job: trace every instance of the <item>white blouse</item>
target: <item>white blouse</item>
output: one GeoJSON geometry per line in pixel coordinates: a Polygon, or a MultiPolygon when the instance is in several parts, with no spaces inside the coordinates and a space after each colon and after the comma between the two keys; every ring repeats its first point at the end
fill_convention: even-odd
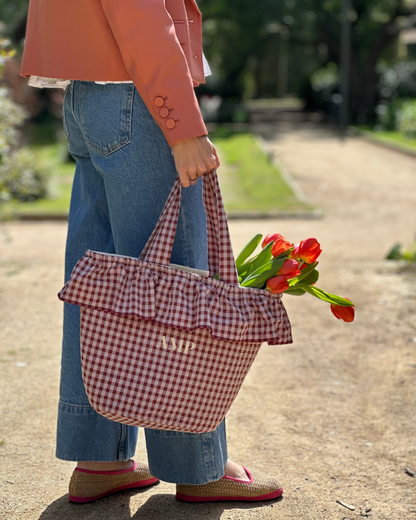
{"type": "MultiPolygon", "coordinates": [[[[28,85],[33,87],[40,88],[61,88],[65,89],[70,82],[70,80],[66,79],[62,79],[43,77],[31,75],[29,79],[28,85]]],[[[208,63],[203,53],[203,61],[204,73],[205,77],[211,75],[211,71],[208,63]]],[[[120,81],[116,82],[106,81],[95,81],[95,83],[104,85],[110,83],[134,83],[131,81],[120,81]]]]}

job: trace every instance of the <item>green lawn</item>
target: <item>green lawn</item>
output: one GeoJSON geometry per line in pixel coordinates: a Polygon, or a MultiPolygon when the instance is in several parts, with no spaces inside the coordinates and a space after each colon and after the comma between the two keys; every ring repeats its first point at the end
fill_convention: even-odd
{"type": "Polygon", "coordinates": [[[375,131],[370,127],[362,126],[357,127],[358,131],[381,142],[388,144],[392,144],[398,146],[404,150],[409,151],[416,152],[416,139],[410,139],[406,138],[403,134],[397,131],[375,131]]]}
{"type": "Polygon", "coordinates": [[[313,208],[298,200],[291,188],[284,180],[279,170],[271,163],[269,159],[260,148],[252,134],[248,133],[237,133],[224,129],[220,129],[211,133],[210,136],[224,162],[218,170],[226,210],[230,212],[236,211],[275,212],[295,211],[300,210],[310,210],[313,208]]]}
{"type": "MultiPolygon", "coordinates": [[[[220,128],[210,133],[210,137],[219,151],[222,163],[218,171],[226,209],[230,214],[234,211],[273,212],[303,211],[313,209],[297,199],[294,193],[283,179],[278,169],[273,165],[257,144],[251,133],[237,133],[224,128],[220,128]]],[[[68,214],[72,181],[76,163],[62,161],[65,150],[65,142],[56,140],[55,131],[51,126],[33,127],[29,135],[29,146],[37,155],[39,160],[50,173],[50,197],[33,202],[16,203],[16,202],[4,204],[5,214],[41,216],[64,216],[68,214]]]]}

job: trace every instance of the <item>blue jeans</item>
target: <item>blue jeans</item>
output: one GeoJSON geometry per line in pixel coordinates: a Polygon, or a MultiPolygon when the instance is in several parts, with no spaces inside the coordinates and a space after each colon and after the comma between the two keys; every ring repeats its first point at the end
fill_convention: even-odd
{"type": "MultiPolygon", "coordinates": [[[[69,277],[74,266],[87,249],[138,257],[153,229],[167,199],[177,174],[171,150],[165,138],[133,84],[114,84],[100,85],[93,82],[73,80],[66,89],[64,103],[64,128],[68,141],[69,152],[77,160],[71,200],[65,263],[65,282],[69,277]]],[[[63,346],[57,436],[57,457],[64,460],[79,461],[110,461],[127,460],[134,455],[137,438],[137,428],[110,421],[97,413],[90,406],[83,383],[81,373],[79,331],[80,307],[64,303],[63,346]]],[[[222,478],[227,457],[225,426],[224,421],[215,432],[196,434],[146,429],[145,434],[150,471],[156,478],[173,483],[202,484],[222,478]]],[[[207,270],[207,244],[205,215],[202,200],[201,178],[196,185],[182,190],[182,199],[177,233],[171,259],[174,263],[207,270]]]]}

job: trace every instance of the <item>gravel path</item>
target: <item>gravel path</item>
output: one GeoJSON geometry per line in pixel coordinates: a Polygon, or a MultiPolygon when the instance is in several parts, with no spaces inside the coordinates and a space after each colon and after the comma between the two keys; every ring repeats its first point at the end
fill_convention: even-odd
{"type": "MultiPolygon", "coordinates": [[[[280,126],[274,133],[264,127],[263,138],[290,170],[304,192],[325,215],[321,221],[231,221],[230,226],[236,252],[257,232],[280,232],[293,241],[315,235],[323,246],[320,287],[350,297],[356,304],[357,319],[353,324],[344,324],[332,316],[327,305],[312,298],[284,297],[295,332],[293,346],[263,347],[227,419],[230,457],[253,469],[280,475],[286,490],[282,500],[257,505],[230,503],[207,504],[181,504],[174,499],[174,485],[163,483],[147,492],[122,492],[91,505],[77,506],[67,501],[67,484],[74,465],[54,459],[55,418],[58,390],[62,308],[56,296],[62,284],[62,260],[66,229],[64,223],[3,223],[0,228],[0,519],[4,520],[36,519],[162,520],[237,519],[351,520],[366,517],[379,520],[404,520],[416,518],[416,479],[405,473],[406,466],[416,472],[416,414],[415,405],[416,359],[415,274],[400,272],[382,259],[394,242],[410,245],[416,231],[416,160],[353,138],[342,144],[329,131],[310,126],[280,126]],[[353,506],[353,511],[341,505],[337,501],[353,506]]],[[[141,441],[135,458],[142,459],[146,456],[141,441]]]]}

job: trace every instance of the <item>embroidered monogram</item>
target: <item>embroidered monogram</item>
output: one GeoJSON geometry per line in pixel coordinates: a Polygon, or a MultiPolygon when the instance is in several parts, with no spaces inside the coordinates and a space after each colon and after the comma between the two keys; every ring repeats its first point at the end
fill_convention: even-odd
{"type": "Polygon", "coordinates": [[[167,338],[164,336],[158,341],[157,347],[169,350],[180,352],[182,353],[182,348],[183,346],[183,353],[187,354],[191,350],[195,349],[196,345],[190,341],[186,341],[186,342],[182,339],[178,341],[174,338],[167,338]]]}

